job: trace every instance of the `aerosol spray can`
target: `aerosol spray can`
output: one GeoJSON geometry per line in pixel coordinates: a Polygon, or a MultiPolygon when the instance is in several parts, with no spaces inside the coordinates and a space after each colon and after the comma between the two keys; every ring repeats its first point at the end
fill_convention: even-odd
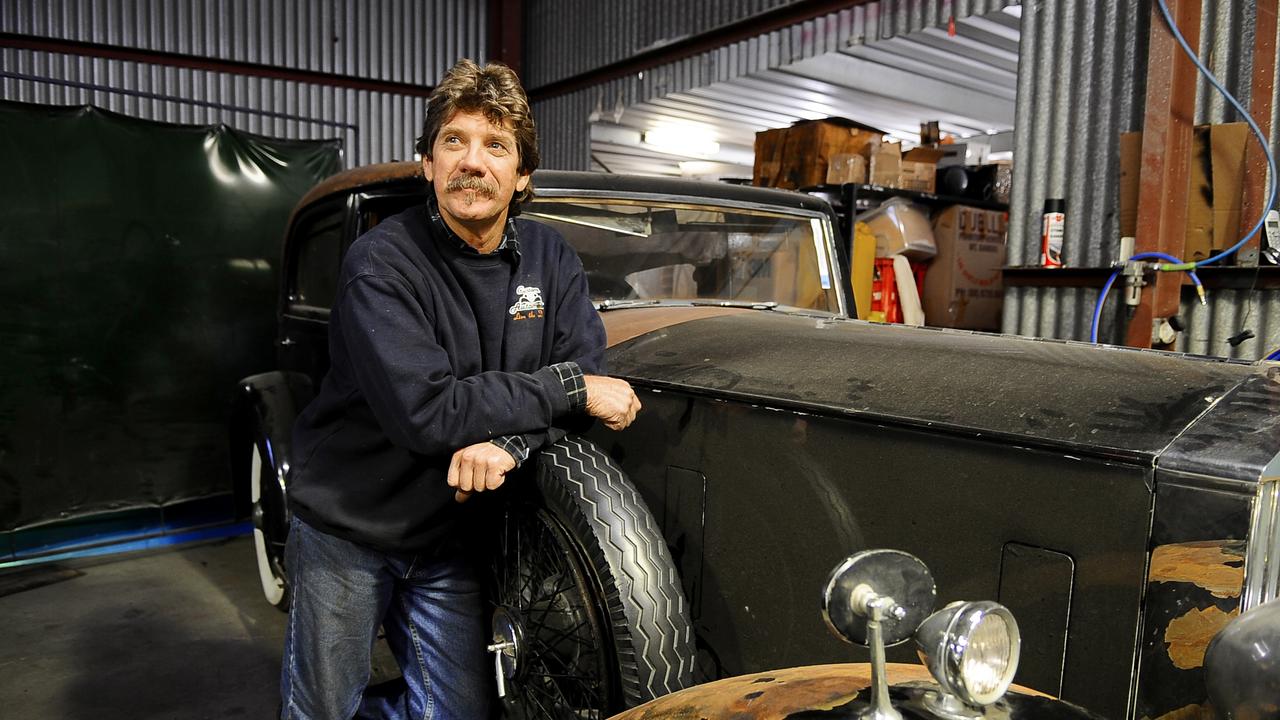
{"type": "Polygon", "coordinates": [[[1062,267],[1062,250],[1065,231],[1065,200],[1061,198],[1045,198],[1042,228],[1042,242],[1041,263],[1042,267],[1062,267]]]}

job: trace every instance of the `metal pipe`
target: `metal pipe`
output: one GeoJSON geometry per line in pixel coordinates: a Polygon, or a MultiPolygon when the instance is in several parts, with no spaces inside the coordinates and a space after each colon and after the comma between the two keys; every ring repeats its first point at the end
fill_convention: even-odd
{"type": "MultiPolygon", "coordinates": [[[[41,83],[59,87],[66,87],[176,103],[210,108],[227,112],[238,112],[277,119],[298,121],[348,130],[353,134],[351,147],[353,163],[359,165],[359,127],[352,124],[314,118],[300,115],[263,110],[243,106],[196,100],[158,93],[117,88],[98,84],[48,78],[22,73],[0,71],[0,78],[41,83]]],[[[341,142],[346,143],[344,138],[341,142]]]]}
{"type": "Polygon", "coordinates": [[[333,73],[190,55],[114,45],[4,32],[0,32],[0,47],[4,47],[78,56],[105,58],[145,64],[218,72],[348,88],[365,91],[428,97],[435,86],[355,77],[333,73]]]}

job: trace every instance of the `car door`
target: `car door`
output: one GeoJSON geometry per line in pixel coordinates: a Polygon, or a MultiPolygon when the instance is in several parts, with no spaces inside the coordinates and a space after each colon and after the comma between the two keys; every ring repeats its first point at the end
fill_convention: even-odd
{"type": "Polygon", "coordinates": [[[318,386],[329,365],[327,330],[330,309],[336,292],[342,254],[350,241],[351,219],[351,196],[343,195],[314,205],[301,212],[293,224],[286,247],[284,293],[282,304],[278,356],[281,369],[303,372],[318,386]]]}

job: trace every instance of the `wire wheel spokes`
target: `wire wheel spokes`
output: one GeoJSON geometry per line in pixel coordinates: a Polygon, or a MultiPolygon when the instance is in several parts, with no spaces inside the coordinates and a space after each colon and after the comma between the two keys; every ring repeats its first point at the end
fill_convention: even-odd
{"type": "Polygon", "coordinates": [[[579,543],[547,510],[530,506],[507,509],[491,574],[491,600],[520,623],[522,632],[514,676],[509,679],[505,714],[511,718],[604,718],[612,706],[611,645],[602,622],[600,590],[587,566],[579,543]]]}

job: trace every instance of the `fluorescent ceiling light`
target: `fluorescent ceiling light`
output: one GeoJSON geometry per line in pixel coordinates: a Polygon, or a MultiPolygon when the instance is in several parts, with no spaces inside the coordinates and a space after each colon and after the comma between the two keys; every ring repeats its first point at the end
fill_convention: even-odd
{"type": "Polygon", "coordinates": [[[719,153],[720,146],[709,131],[697,126],[665,126],[644,131],[643,142],[662,152],[679,155],[702,157],[708,157],[719,153]]]}
{"type": "Polygon", "coordinates": [[[718,172],[722,169],[722,164],[708,161],[681,161],[676,163],[684,175],[703,175],[718,172]]]}

